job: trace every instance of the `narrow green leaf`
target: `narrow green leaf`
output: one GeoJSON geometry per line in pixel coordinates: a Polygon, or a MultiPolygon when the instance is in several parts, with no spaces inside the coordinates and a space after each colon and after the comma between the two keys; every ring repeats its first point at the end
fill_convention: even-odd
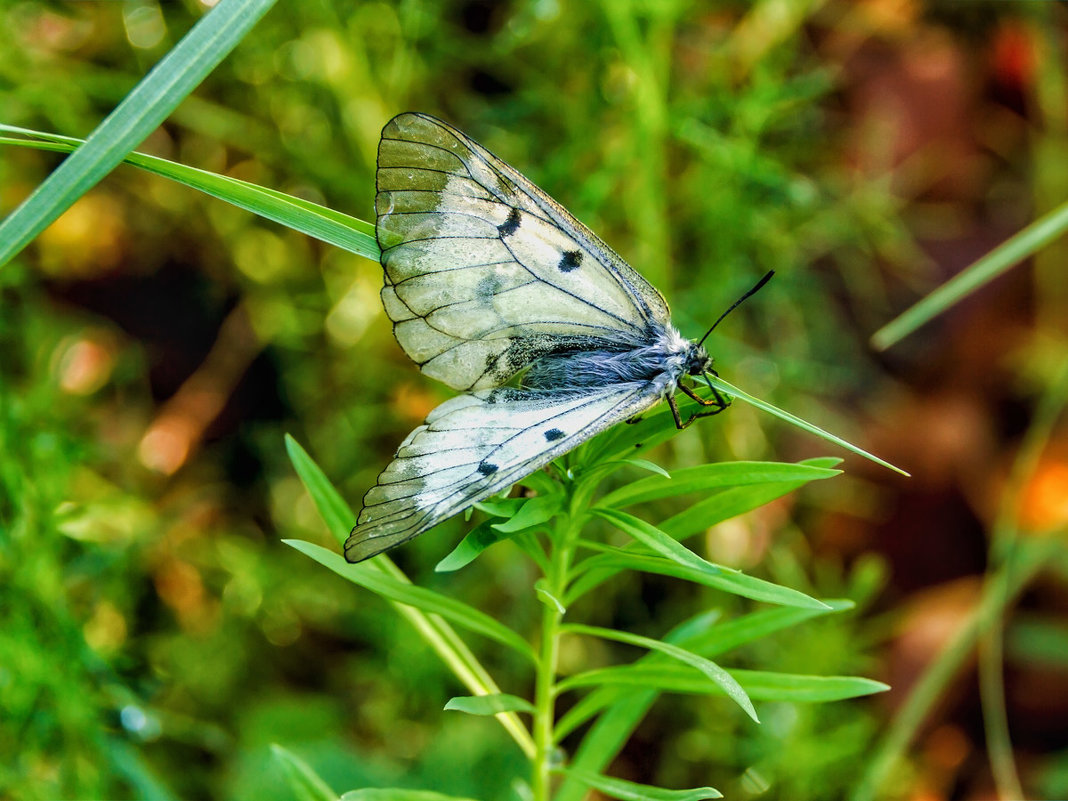
{"type": "MultiPolygon", "coordinates": [[[[681,540],[723,521],[755,509],[804,485],[807,481],[781,482],[728,488],[721,490],[666,520],[656,527],[673,539],[681,540]]],[[[593,557],[577,564],[571,577],[580,576],[570,587],[565,602],[570,605],[622,570],[624,566],[612,564],[612,560],[593,557]]],[[[842,459],[835,457],[822,457],[803,461],[799,464],[828,470],[839,465],[842,459]]],[[[637,541],[623,548],[624,553],[639,552],[642,547],[637,541]]],[[[598,550],[613,551],[603,547],[598,550]]]]}
{"type": "MultiPolygon", "coordinates": [[[[501,692],[492,677],[453,628],[439,616],[426,614],[419,609],[394,600],[388,601],[400,615],[408,621],[464,686],[476,694],[493,694],[501,692]]],[[[339,543],[343,544],[355,516],[322,471],[295,439],[286,435],[286,448],[296,471],[311,495],[322,518],[339,543]]],[[[529,758],[535,753],[535,745],[529,732],[518,717],[510,712],[497,716],[498,720],[529,758]]],[[[363,564],[395,582],[410,585],[412,581],[385,555],[381,555],[363,564]]]]}
{"type": "Polygon", "coordinates": [[[694,615],[690,618],[674,626],[663,638],[665,642],[684,646],[686,642],[706,633],[719,623],[723,613],[721,609],[708,609],[694,615]]]}
{"type": "Polygon", "coordinates": [[[585,687],[604,688],[620,687],[631,688],[637,687],[662,693],[723,695],[722,688],[684,666],[648,663],[631,664],[592,669],[573,675],[559,682],[557,690],[561,693],[585,687]]]}
{"type": "MultiPolygon", "coordinates": [[[[123,162],[184,185],[330,244],[376,261],[380,258],[372,224],[301,198],[234,178],[183,165],[159,157],[133,152],[124,157],[123,162]]],[[[0,143],[70,153],[84,140],[0,124],[0,130],[18,133],[35,139],[0,138],[0,143]]]]}
{"type": "Polygon", "coordinates": [[[626,458],[614,459],[598,462],[583,458],[581,454],[575,459],[578,470],[577,477],[581,486],[589,487],[590,492],[610,475],[627,466],[632,466],[670,478],[670,474],[660,466],[648,460],[635,458],[626,458]]]}
{"type": "Polygon", "coordinates": [[[536,657],[530,645],[514,632],[484,613],[464,603],[424,588],[398,581],[365,563],[350,564],[340,555],[315,544],[299,540],[282,540],[288,545],[310,557],[339,575],[387,599],[396,601],[441,616],[454,624],[492,639],[535,661],[536,657]]]}
{"type": "Polygon", "coordinates": [[[492,526],[501,533],[513,534],[527,528],[539,526],[550,520],[560,511],[563,501],[562,495],[558,492],[546,495],[540,495],[526,500],[513,517],[502,523],[496,523],[492,526]]]}
{"type": "Polygon", "coordinates": [[[435,566],[435,572],[452,572],[468,565],[494,544],[514,537],[525,530],[541,525],[551,519],[561,509],[562,501],[561,493],[555,492],[549,495],[541,495],[527,499],[508,499],[501,501],[475,504],[480,510],[497,517],[505,517],[504,522],[485,521],[467,534],[456,547],[435,566]]]}
{"type": "MultiPolygon", "coordinates": [[[[864,696],[888,690],[889,686],[881,682],[859,677],[815,676],[735,669],[727,671],[752,699],[765,701],[826,702],[864,696]]],[[[597,687],[612,685],[631,687],[655,688],[660,691],[684,694],[725,694],[723,687],[706,681],[685,666],[674,663],[637,663],[632,665],[616,666],[591,670],[565,679],[558,687],[561,692],[586,686],[597,687]]]]}
{"type": "Polygon", "coordinates": [[[826,600],[824,609],[804,608],[783,606],[769,609],[762,609],[722,623],[679,644],[706,657],[714,657],[812,619],[826,614],[845,611],[853,608],[853,602],[846,599],[826,600]]]}
{"type": "Polygon", "coordinates": [[[5,264],[80,197],[111,171],[131,151],[165,120],[170,113],[227,55],[273,4],[275,0],[227,0],[216,5],[167,53],[92,133],[81,147],[67,158],[0,226],[0,265],[5,264]]]}
{"type": "Polygon", "coordinates": [[[402,788],[365,788],[348,792],[341,796],[340,801],[473,801],[473,799],[447,795],[431,791],[417,790],[402,788]]]}
{"type": "Polygon", "coordinates": [[[662,476],[666,479],[671,479],[671,474],[665,469],[659,465],[651,461],[637,458],[631,458],[622,460],[623,464],[634,466],[639,468],[662,476]]]}
{"type": "Polygon", "coordinates": [[[562,615],[566,614],[566,606],[551,592],[546,588],[547,582],[544,576],[535,583],[535,591],[539,600],[546,605],[558,611],[562,615]]]}
{"type": "Polygon", "coordinates": [[[769,403],[754,397],[716,376],[708,376],[709,382],[719,390],[735,398],[739,398],[756,407],[814,435],[836,444],[845,449],[909,478],[909,473],[827,431],[769,403]]]}
{"type": "MultiPolygon", "coordinates": [[[[572,760],[572,766],[591,771],[601,771],[618,753],[659,695],[655,689],[607,687],[601,686],[583,698],[560,719],[554,732],[557,741],[583,724],[601,709],[607,707],[583,738],[572,760]]],[[[819,610],[784,607],[763,610],[705,629],[697,626],[692,636],[675,642],[676,629],[666,638],[703,656],[712,657],[745,643],[756,640],[822,615],[851,608],[851,601],[828,601],[829,610],[819,610]]],[[[557,801],[579,801],[583,793],[572,783],[566,783],[558,790],[557,801]]],[[[650,653],[637,664],[655,664],[663,658],[650,653]]]]}
{"type": "Polygon", "coordinates": [[[279,764],[295,797],[300,801],[338,801],[338,796],[320,776],[304,761],[291,752],[279,745],[271,744],[271,750],[274,757],[279,764]]]}
{"type": "Polygon", "coordinates": [[[549,495],[560,490],[559,485],[550,475],[546,470],[538,470],[518,480],[516,484],[528,487],[539,495],[549,495]]]}
{"type": "Polygon", "coordinates": [[[487,549],[498,542],[508,539],[510,535],[504,535],[494,529],[491,521],[485,521],[473,529],[443,558],[436,564],[434,570],[438,572],[452,572],[460,569],[471,563],[487,549]]]}
{"type": "Polygon", "coordinates": [[[767,598],[778,598],[775,602],[782,603],[792,601],[791,605],[820,606],[820,602],[803,595],[772,584],[708,562],[652,525],[627,513],[612,509],[595,508],[594,512],[652,550],[690,571],[705,576],[706,580],[723,589],[749,597],[759,594],[767,598]]]}
{"type": "Polygon", "coordinates": [[[715,463],[677,470],[668,478],[652,476],[631,483],[605,496],[598,502],[598,506],[620,508],[638,503],[728,487],[785,482],[803,482],[835,476],[841,472],[806,465],[774,462],[743,462],[715,463]]]}
{"type": "Polygon", "coordinates": [[[591,570],[569,587],[568,602],[572,603],[603,580],[602,571],[616,572],[626,570],[634,570],[673,577],[715,588],[736,595],[770,603],[808,608],[828,608],[822,602],[799,591],[745,574],[740,571],[710,563],[705,563],[718,572],[713,572],[706,568],[696,568],[660,557],[617,549],[591,558],[585,564],[591,570]]]}
{"type": "Polygon", "coordinates": [[[535,707],[527,700],[514,695],[500,693],[492,695],[452,697],[443,708],[448,711],[458,711],[480,716],[496,715],[505,712],[518,712],[535,713],[535,707]]]}
{"type": "Polygon", "coordinates": [[[285,434],[285,444],[287,453],[298,476],[311,496],[318,512],[339,544],[343,546],[357,517],[323,472],[302,447],[291,435],[285,434]]]}
{"type": "MultiPolygon", "coordinates": [[[[825,610],[781,608],[758,611],[727,622],[710,625],[719,618],[718,610],[709,610],[707,620],[699,616],[674,628],[664,639],[706,657],[714,657],[746,643],[754,641],[827,613],[851,608],[851,601],[829,601],[825,610]]],[[[657,692],[647,687],[647,692],[638,693],[628,688],[609,685],[599,687],[579,700],[557,723],[557,738],[565,737],[607,706],[612,706],[604,723],[598,721],[587,737],[607,748],[611,754],[625,738],[619,739],[620,730],[629,732],[656,698],[657,692]]],[[[663,658],[652,652],[634,664],[647,665],[663,664],[663,658]]],[[[597,763],[598,769],[606,763],[597,763]]]]}
{"type": "Polygon", "coordinates": [[[610,797],[624,801],[701,801],[705,799],[723,798],[722,794],[710,787],[703,787],[684,790],[674,790],[632,782],[582,770],[562,768],[556,771],[573,778],[581,783],[610,797]]]}
{"type": "Polygon", "coordinates": [[[730,672],[753,698],[771,701],[810,702],[829,702],[865,696],[888,691],[891,687],[885,683],[861,677],[804,675],[752,670],[732,669],[730,672]]]}
{"type": "Polygon", "coordinates": [[[657,524],[657,528],[673,538],[680,541],[698,533],[703,532],[724,521],[740,516],[756,509],[803,486],[806,482],[779,482],[768,484],[728,488],[704,498],[657,524]]]}
{"type": "MultiPolygon", "coordinates": [[[[577,463],[585,469],[598,465],[614,458],[629,458],[635,454],[666,441],[675,435],[677,431],[672,415],[665,403],[657,410],[644,413],[638,422],[624,425],[617,425],[580,447],[577,452],[577,463]]],[[[696,403],[680,396],[677,399],[681,413],[685,416],[697,407],[696,403]]]]}
{"type": "Polygon", "coordinates": [[[574,634],[582,634],[622,642],[651,650],[665,655],[699,671],[703,674],[746,712],[756,722],[760,722],[751,702],[744,690],[728,672],[712,661],[676,645],[659,640],[616,630],[578,624],[565,624],[561,630],[574,634]]]}
{"type": "Polygon", "coordinates": [[[479,502],[473,505],[477,509],[491,516],[509,518],[515,515],[523,505],[527,499],[523,498],[507,498],[505,499],[488,500],[479,502]]]}
{"type": "Polygon", "coordinates": [[[885,350],[970,294],[1064,234],[1068,229],[1068,201],[1046,214],[989,252],[877,331],[869,340],[876,350],[885,350]]]}
{"type": "Polygon", "coordinates": [[[636,467],[641,470],[646,470],[651,473],[655,473],[661,475],[665,478],[671,478],[671,474],[658,465],[653,461],[646,459],[618,459],[625,465],[629,465],[632,467],[636,467]]]}
{"type": "MultiPolygon", "coordinates": [[[[749,512],[802,487],[808,483],[808,479],[802,481],[782,482],[727,488],[697,502],[658,524],[657,528],[677,540],[682,540],[694,534],[704,531],[717,524],[749,512]]],[[[831,458],[812,465],[829,469],[842,460],[831,458]]],[[[838,471],[830,471],[832,475],[837,475],[838,471]]]]}

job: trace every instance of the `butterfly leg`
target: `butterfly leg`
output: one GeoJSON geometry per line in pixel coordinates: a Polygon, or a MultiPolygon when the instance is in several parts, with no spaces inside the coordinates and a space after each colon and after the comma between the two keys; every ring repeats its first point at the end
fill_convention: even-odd
{"type": "Polygon", "coordinates": [[[719,376],[718,372],[713,369],[709,369],[703,376],[706,384],[713,393],[716,405],[720,406],[723,409],[730,405],[731,401],[727,398],[724,398],[717,389],[710,381],[707,374],[708,373],[718,378],[719,376]]]}
{"type": "MultiPolygon", "coordinates": [[[[668,395],[667,400],[673,416],[677,429],[682,430],[692,424],[696,419],[717,414],[725,408],[717,406],[714,410],[706,412],[697,412],[690,415],[689,419],[683,422],[674,395],[668,395]]],[[[715,405],[713,404],[704,404],[707,405],[715,405]]],[[[691,393],[687,392],[688,396],[691,393]]]]}
{"type": "Polygon", "coordinates": [[[696,401],[701,405],[707,407],[715,407],[713,411],[708,412],[696,413],[695,416],[710,416],[718,413],[726,409],[731,404],[716,389],[709,384],[714,396],[712,399],[704,399],[697,395],[693,390],[679,382],[678,387],[684,394],[696,401]]]}
{"type": "Polygon", "coordinates": [[[682,422],[679,411],[678,406],[673,393],[668,395],[667,396],[667,400],[674,419],[675,424],[678,430],[682,430],[692,423],[695,418],[691,417],[684,425],[682,422]]]}

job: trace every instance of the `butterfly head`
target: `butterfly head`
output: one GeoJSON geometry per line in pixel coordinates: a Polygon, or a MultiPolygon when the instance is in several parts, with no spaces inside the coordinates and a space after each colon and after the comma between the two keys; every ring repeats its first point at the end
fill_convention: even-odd
{"type": "Polygon", "coordinates": [[[713,359],[707,352],[703,345],[691,342],[686,356],[686,360],[684,368],[686,373],[691,376],[700,376],[707,372],[712,371],[713,359]]]}

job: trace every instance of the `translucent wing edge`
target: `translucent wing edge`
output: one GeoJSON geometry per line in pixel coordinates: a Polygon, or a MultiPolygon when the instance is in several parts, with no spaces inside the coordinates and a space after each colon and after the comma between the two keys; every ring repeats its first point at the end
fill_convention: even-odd
{"type": "MultiPolygon", "coordinates": [[[[425,433],[433,433],[431,427],[435,422],[472,406],[484,407],[493,404],[494,415],[505,421],[511,416],[530,412],[528,407],[532,399],[544,403],[545,414],[534,423],[521,429],[524,433],[544,427],[550,429],[555,416],[554,410],[575,400],[575,391],[526,391],[507,388],[462,395],[441,405],[428,416],[427,422],[410,433],[400,447],[393,463],[380,475],[377,484],[364,496],[365,503],[344,547],[346,560],[359,562],[408,541],[473,504],[499,492],[614,424],[641,413],[659,400],[659,392],[651,382],[632,382],[608,387],[590,394],[589,403],[607,406],[606,411],[597,415],[591,423],[558,440],[553,441],[542,450],[511,464],[500,464],[491,476],[480,475],[476,469],[455,483],[447,497],[426,508],[419,508],[418,480],[389,482],[394,494],[384,500],[367,503],[377,489],[388,485],[381,482],[405,448],[413,444],[425,433]],[[374,516],[377,510],[389,503],[398,504],[385,521],[374,516]]],[[[484,462],[496,446],[491,446],[481,457],[484,462]]]]}

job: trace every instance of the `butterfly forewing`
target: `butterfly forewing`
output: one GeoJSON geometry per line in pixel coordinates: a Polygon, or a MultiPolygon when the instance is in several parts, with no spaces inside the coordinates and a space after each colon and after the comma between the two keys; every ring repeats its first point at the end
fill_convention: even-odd
{"type": "Polygon", "coordinates": [[[668,309],[660,294],[588,229],[514,169],[447,124],[424,115],[409,113],[394,118],[384,129],[378,155],[376,229],[385,274],[384,307],[395,324],[396,339],[423,371],[459,390],[496,387],[544,354],[578,349],[629,348],[648,339],[651,328],[668,324],[668,309]]]}
{"type": "Polygon", "coordinates": [[[412,538],[459,511],[502,490],[615,423],[641,413],[659,399],[647,382],[628,382],[580,393],[572,391],[526,391],[503,388],[462,395],[439,406],[401,445],[395,457],[366,496],[358,521],[345,545],[345,557],[353,562],[368,558],[412,538]]]}

